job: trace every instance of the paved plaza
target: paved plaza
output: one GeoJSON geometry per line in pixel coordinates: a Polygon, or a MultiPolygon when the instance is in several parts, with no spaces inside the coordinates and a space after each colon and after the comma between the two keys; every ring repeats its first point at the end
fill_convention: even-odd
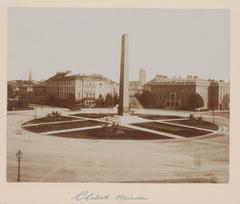
{"type": "MultiPolygon", "coordinates": [[[[34,133],[23,129],[22,124],[27,121],[34,119],[35,115],[42,117],[53,110],[59,110],[65,117],[79,112],[73,112],[65,109],[46,107],[39,107],[34,110],[8,112],[7,155],[7,181],[14,182],[17,180],[17,165],[16,152],[20,149],[23,153],[23,157],[21,163],[21,181],[24,182],[145,182],[162,182],[166,183],[189,182],[228,182],[229,154],[229,118],[223,115],[219,114],[215,117],[215,121],[219,125],[219,129],[203,136],[194,137],[188,138],[177,135],[155,131],[125,123],[124,126],[168,136],[172,138],[165,140],[112,140],[80,139],[52,136],[48,132],[38,133],[34,133]]],[[[185,117],[189,117],[189,112],[161,110],[140,109],[134,111],[140,114],[148,114],[171,115],[185,117]]],[[[83,109],[80,113],[116,113],[116,109],[83,109]]],[[[202,116],[206,120],[212,120],[211,113],[205,112],[193,113],[202,116]]],[[[166,120],[158,120],[159,123],[171,124],[171,119],[166,120]]],[[[86,120],[86,118],[76,116],[76,120],[80,122],[86,120]]],[[[72,131],[72,129],[54,131],[54,133],[61,132],[67,132],[72,131]]],[[[57,122],[47,122],[54,124],[64,122],[61,121],[57,122]]],[[[189,126],[177,124],[184,128],[189,126]]],[[[77,129],[82,130],[86,127],[77,129]]],[[[87,128],[96,128],[97,126],[87,128]]],[[[195,127],[195,129],[204,129],[195,127]]]]}

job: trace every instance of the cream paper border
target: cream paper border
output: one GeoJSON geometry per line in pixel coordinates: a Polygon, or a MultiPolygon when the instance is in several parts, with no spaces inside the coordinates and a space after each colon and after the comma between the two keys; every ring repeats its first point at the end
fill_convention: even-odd
{"type": "Polygon", "coordinates": [[[0,142],[0,203],[8,204],[9,203],[71,203],[185,203],[240,203],[240,133],[239,135],[240,97],[240,0],[157,0],[118,0],[114,1],[106,0],[85,1],[69,0],[56,1],[52,0],[45,1],[35,0],[17,0],[13,1],[4,0],[0,0],[0,59],[1,66],[0,71],[0,90],[1,96],[0,111],[0,129],[1,133],[0,142]],[[230,172],[229,183],[225,184],[99,184],[89,183],[85,184],[77,183],[6,183],[6,112],[7,56],[7,7],[66,7],[123,8],[196,8],[215,9],[219,8],[230,9],[231,15],[231,98],[230,151],[230,172]],[[82,190],[89,190],[95,192],[106,194],[124,193],[129,194],[141,195],[149,199],[145,201],[118,202],[116,201],[104,201],[72,202],[71,197],[82,190]]]}

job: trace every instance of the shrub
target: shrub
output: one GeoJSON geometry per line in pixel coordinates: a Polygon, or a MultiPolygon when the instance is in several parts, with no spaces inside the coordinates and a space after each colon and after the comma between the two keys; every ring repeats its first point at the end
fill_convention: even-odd
{"type": "Polygon", "coordinates": [[[55,121],[60,120],[62,119],[61,113],[57,111],[53,111],[50,113],[46,114],[46,119],[49,120],[55,120],[53,121],[57,120],[55,121]]]}
{"type": "Polygon", "coordinates": [[[204,106],[204,102],[202,96],[197,93],[190,95],[188,99],[188,107],[192,110],[197,110],[195,109],[200,108],[204,106]]]}
{"type": "Polygon", "coordinates": [[[189,117],[191,120],[195,119],[194,115],[192,114],[190,114],[189,117]]]}
{"type": "Polygon", "coordinates": [[[112,122],[107,119],[109,118],[106,118],[106,122],[105,122],[101,125],[102,127],[103,136],[104,134],[105,138],[109,139],[107,138],[110,136],[115,136],[119,134],[118,127],[119,127],[119,123],[118,122],[112,121],[112,122]]]}

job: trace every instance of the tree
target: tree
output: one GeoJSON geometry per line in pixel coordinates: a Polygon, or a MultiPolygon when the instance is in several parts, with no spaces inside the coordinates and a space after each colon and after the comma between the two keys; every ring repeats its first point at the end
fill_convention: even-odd
{"type": "Polygon", "coordinates": [[[57,98],[52,95],[46,98],[46,104],[51,106],[55,106],[57,103],[57,98]]]}
{"type": "Polygon", "coordinates": [[[210,110],[214,110],[218,109],[219,104],[218,99],[217,97],[211,97],[210,99],[209,97],[208,103],[208,107],[210,110]]]}
{"type": "MultiPolygon", "coordinates": [[[[210,98],[208,102],[208,107],[211,111],[212,109],[212,123],[215,123],[215,110],[218,109],[219,105],[218,96],[217,94],[215,97],[210,97],[210,98]]],[[[211,95],[213,96],[215,95],[211,95]]]]}
{"type": "Polygon", "coordinates": [[[7,99],[8,97],[7,104],[7,110],[13,110],[17,107],[18,101],[18,99],[19,97],[17,92],[13,85],[8,84],[7,87],[7,99]]]}
{"type": "Polygon", "coordinates": [[[197,110],[195,109],[200,108],[204,106],[204,102],[202,96],[197,93],[193,94],[188,97],[188,107],[193,110],[197,110]]]}
{"type": "Polygon", "coordinates": [[[28,98],[21,96],[20,96],[18,100],[17,105],[19,108],[23,108],[28,106],[29,103],[28,98]]]}
{"type": "Polygon", "coordinates": [[[75,98],[73,94],[69,94],[69,95],[65,102],[66,102],[66,106],[69,108],[74,108],[76,104],[75,98]]]}
{"type": "Polygon", "coordinates": [[[119,99],[117,94],[114,94],[113,99],[113,107],[115,107],[118,103],[119,105],[119,99]]]}
{"type": "Polygon", "coordinates": [[[139,93],[137,93],[133,96],[136,96],[134,97],[140,101],[141,99],[141,94],[139,93]]]}
{"type": "Polygon", "coordinates": [[[222,109],[224,110],[225,109],[229,109],[230,98],[229,94],[225,94],[223,97],[222,104],[222,109]]]}
{"type": "Polygon", "coordinates": [[[7,87],[7,97],[10,98],[14,98],[15,97],[15,93],[14,88],[13,86],[8,84],[7,87]]]}
{"type": "Polygon", "coordinates": [[[153,96],[151,92],[147,90],[143,92],[140,98],[140,101],[143,106],[144,107],[145,107],[149,108],[153,106],[153,96]]]}
{"type": "Polygon", "coordinates": [[[106,96],[104,103],[105,106],[108,107],[112,107],[113,105],[113,99],[112,95],[108,93],[106,96]]]}
{"type": "Polygon", "coordinates": [[[104,107],[104,100],[101,94],[100,93],[99,98],[96,99],[95,104],[96,102],[96,107],[100,108],[104,107]]]}

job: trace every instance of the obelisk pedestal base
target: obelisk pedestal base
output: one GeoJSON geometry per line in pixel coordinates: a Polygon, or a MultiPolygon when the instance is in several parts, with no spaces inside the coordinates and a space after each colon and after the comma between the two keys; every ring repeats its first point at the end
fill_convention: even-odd
{"type": "Polygon", "coordinates": [[[130,124],[137,123],[146,122],[146,120],[135,115],[131,115],[127,114],[129,115],[114,115],[114,119],[115,117],[117,122],[118,121],[121,125],[121,123],[124,124],[130,124]]]}

